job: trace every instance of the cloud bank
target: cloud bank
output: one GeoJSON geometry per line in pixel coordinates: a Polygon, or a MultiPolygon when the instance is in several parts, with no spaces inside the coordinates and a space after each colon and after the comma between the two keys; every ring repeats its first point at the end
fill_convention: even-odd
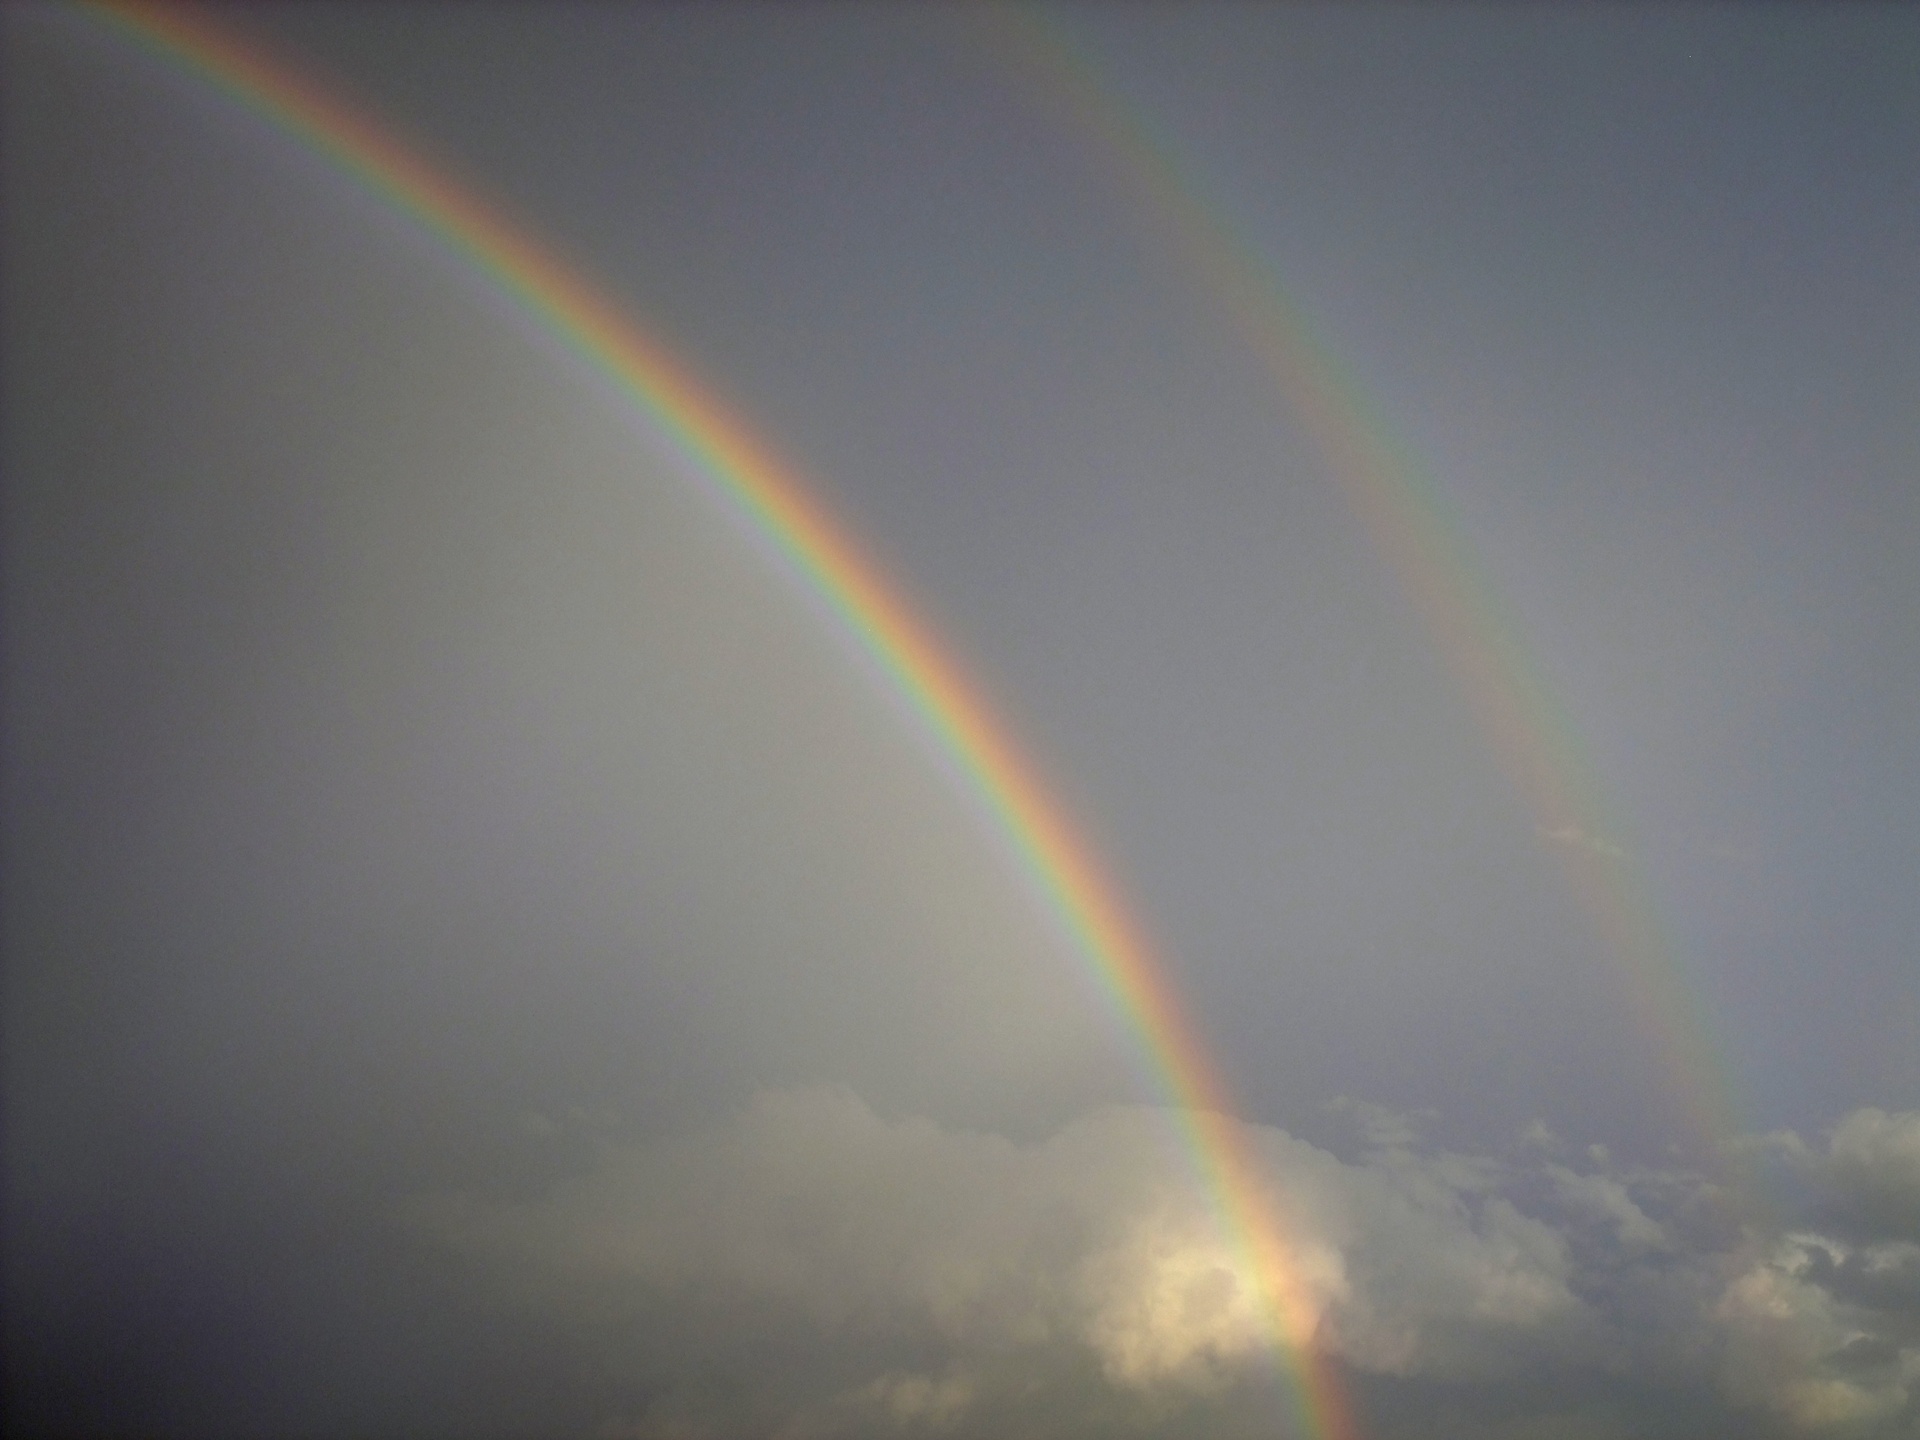
{"type": "MultiPolygon", "coordinates": [[[[541,1318],[584,1357],[611,1432],[659,1436],[1270,1434],[1285,1409],[1252,1290],[1164,1111],[1103,1108],[1032,1144],[879,1115],[845,1088],[767,1091],[725,1124],[663,1143],[592,1142],[591,1159],[530,1197],[451,1192],[421,1199],[410,1223],[466,1260],[495,1303],[541,1318]]],[[[1855,1111],[1821,1145],[1775,1143],[1815,1193],[1803,1227],[1743,1220],[1722,1190],[1700,1174],[1619,1166],[1596,1148],[1577,1156],[1540,1133],[1516,1160],[1419,1149],[1412,1126],[1362,1106],[1367,1147],[1348,1161],[1275,1129],[1248,1126],[1319,1314],[1314,1342],[1348,1373],[1378,1435],[1620,1436],[1654,1434],[1905,1436],[1920,1429],[1920,1115],[1855,1111]]]]}

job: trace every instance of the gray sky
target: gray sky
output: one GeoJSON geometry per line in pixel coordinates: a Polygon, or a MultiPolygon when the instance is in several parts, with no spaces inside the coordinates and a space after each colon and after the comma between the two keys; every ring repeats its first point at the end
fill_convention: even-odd
{"type": "MultiPolygon", "coordinates": [[[[1191,187],[1272,272],[1457,519],[1459,538],[1581,739],[1700,1019],[1649,1023],[1407,595],[1209,283],[975,10],[403,6],[238,11],[231,23],[499,206],[681,356],[848,521],[978,678],[1157,939],[1322,1280],[1320,1345],[1378,1436],[1920,1435],[1920,781],[1911,723],[1920,699],[1920,22],[1895,9],[1122,7],[1054,12],[1103,88],[1163,137],[1191,187]],[[1764,1193],[1729,1198],[1661,1059],[1675,1041],[1729,1096],[1764,1193]]],[[[28,1421],[58,1431],[962,1435],[1287,1433],[1256,1326],[1138,1063],[1008,857],[853,650],[621,398],[434,238],[257,116],[73,11],[14,8],[5,16],[5,999],[8,1383],[28,1421]]]]}

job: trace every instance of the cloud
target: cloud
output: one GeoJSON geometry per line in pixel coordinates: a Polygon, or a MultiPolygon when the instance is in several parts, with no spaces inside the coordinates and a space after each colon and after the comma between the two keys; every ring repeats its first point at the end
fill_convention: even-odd
{"type": "Polygon", "coordinates": [[[1785,1237],[1728,1287],[1715,1313],[1728,1333],[1722,1376],[1733,1399],[1763,1406],[1783,1415],[1802,1431],[1855,1431],[1878,1422],[1908,1421],[1888,1433],[1917,1434],[1913,1402],[1920,1394],[1920,1340],[1915,1331],[1920,1309],[1892,1317],[1846,1299],[1835,1273],[1857,1259],[1865,1270],[1919,1268],[1920,1248],[1910,1256],[1886,1251],[1858,1254],[1826,1237],[1798,1234],[1785,1237]]]}
{"type": "Polygon", "coordinates": [[[1890,1113],[1874,1108],[1855,1110],[1833,1131],[1822,1169],[1836,1208],[1861,1234],[1920,1242],[1920,1112],[1890,1113]]]}
{"type": "MultiPolygon", "coordinates": [[[[667,1142],[598,1141],[592,1160],[530,1198],[467,1192],[422,1198],[411,1212],[416,1230],[464,1258],[496,1304],[542,1316],[588,1363],[615,1428],[638,1435],[1061,1435],[1264,1433],[1276,1412],[1267,1325],[1242,1256],[1225,1239],[1170,1114],[1149,1108],[1102,1108],[1033,1143],[878,1115],[846,1088],[767,1091],[723,1124],[667,1142]]],[[[1724,1192],[1697,1174],[1625,1168],[1594,1146],[1579,1169],[1524,1146],[1515,1160],[1416,1149],[1410,1125],[1364,1106],[1365,1129],[1395,1139],[1348,1162],[1273,1128],[1246,1126],[1312,1308],[1311,1339],[1376,1403],[1378,1435],[1658,1434],[1894,1436],[1920,1433],[1920,1246],[1898,1238],[1859,1243],[1808,1229],[1774,1233],[1730,1220],[1724,1192]],[[1394,1420],[1414,1395],[1445,1397],[1451,1420],[1394,1420]],[[1678,1432],[1658,1418],[1676,1408],[1703,1419],[1678,1432]]],[[[1862,1110],[1842,1121],[1819,1165],[1828,1197],[1904,1198],[1915,1117],[1862,1110]]]]}
{"type": "MultiPolygon", "coordinates": [[[[1035,1146],[940,1128],[924,1120],[885,1121],[844,1088],[763,1093],[730,1126],[659,1147],[605,1147],[596,1166],[529,1204],[493,1204],[475,1197],[446,1197],[421,1208],[421,1219],[457,1247],[506,1267],[533,1298],[604,1315],[651,1297],[679,1296],[722,1311],[736,1306],[878,1348],[903,1342],[958,1362],[1077,1349],[1120,1388],[1210,1387],[1224,1371],[1261,1353],[1266,1335],[1240,1260],[1221,1238],[1206,1198],[1188,1180],[1169,1118],[1151,1110],[1100,1111],[1035,1146]]],[[[1305,1269],[1324,1298],[1344,1283],[1331,1251],[1310,1245],[1305,1269]]],[[[876,1374],[866,1388],[897,1410],[923,1389],[876,1374]]],[[[946,1411],[961,1406],[970,1385],[935,1387],[946,1411]]],[[[1313,1164],[1308,1148],[1287,1141],[1292,1168],[1313,1164]]]]}
{"type": "Polygon", "coordinates": [[[1411,1114],[1350,1097],[1340,1096],[1330,1103],[1329,1109],[1350,1119],[1367,1146],[1383,1149],[1412,1147],[1420,1138],[1419,1121],[1431,1117],[1431,1112],[1411,1114]]]}
{"type": "Polygon", "coordinates": [[[1611,1226],[1621,1247],[1631,1253],[1663,1248],[1666,1244],[1665,1232],[1634,1200],[1625,1184],[1604,1174],[1581,1175],[1560,1164],[1548,1164],[1546,1171],[1562,1201],[1569,1210],[1611,1226]]]}

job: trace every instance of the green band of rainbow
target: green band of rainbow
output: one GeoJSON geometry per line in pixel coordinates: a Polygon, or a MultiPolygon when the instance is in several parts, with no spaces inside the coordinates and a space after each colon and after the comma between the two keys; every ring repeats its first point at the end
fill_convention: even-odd
{"type": "Polygon", "coordinates": [[[1584,910],[1620,972],[1639,1027],[1657,1047],[1682,1123],[1710,1157],[1738,1171],[1730,1143],[1740,1132],[1732,1096],[1699,1003],[1682,982],[1674,948],[1658,919],[1647,878],[1632,851],[1611,839],[1623,833],[1606,805],[1585,747],[1519,637],[1523,633],[1475,562],[1440,494],[1400,444],[1259,254],[1217,206],[1208,202],[1142,113],[1118,99],[1064,29],[1037,10],[997,6],[986,14],[988,39],[1017,69],[1033,76],[1032,95],[1086,141],[1183,268],[1193,274],[1265,367],[1288,407],[1321,450],[1379,553],[1396,573],[1469,702],[1497,760],[1524,796],[1539,836],[1553,843],[1584,910]]]}
{"type": "Polygon", "coordinates": [[[1302,1275],[1244,1129],[1234,1119],[1226,1088],[1146,941],[1092,855],[958,668],[904,601],[789,469],[779,463],[655,341],[513,227],[371,123],[201,17],[182,9],[140,4],[101,4],[94,10],[147,49],[203,77],[421,222],[629,396],[780,552],[881,669],[984,803],[1039,894],[1074,941],[1116,1014],[1178,1108],[1194,1160],[1248,1276],[1288,1370],[1300,1425],[1319,1440],[1356,1440],[1358,1431],[1332,1367],[1313,1344],[1320,1303],[1302,1275]]]}

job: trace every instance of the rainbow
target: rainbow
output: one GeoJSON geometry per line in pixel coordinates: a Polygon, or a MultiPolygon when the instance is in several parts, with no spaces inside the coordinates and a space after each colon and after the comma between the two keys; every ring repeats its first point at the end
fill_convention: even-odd
{"type": "Polygon", "coordinates": [[[1240,1258],[1286,1367],[1301,1428],[1319,1440],[1358,1440],[1353,1412],[1330,1364],[1313,1343],[1320,1312],[1223,1082],[1138,923],[1130,916],[1095,858],[953,659],[792,470],[781,463],[659,344],[516,228],[368,120],[197,13],[153,4],[99,3],[91,11],[147,51],[193,72],[413,217],[627,395],[800,576],[910,707],[1010,844],[1035,891],[1075,944],[1114,1013],[1175,1103],[1200,1177],[1240,1258]]]}
{"type": "Polygon", "coordinates": [[[1577,732],[1519,639],[1521,629],[1474,562],[1440,493],[1414,462],[1250,242],[1201,192],[1145,115],[1104,88],[1092,63],[1060,24],[1028,8],[994,7],[983,13],[987,43],[1033,81],[1034,98],[1084,138],[1179,264],[1190,269],[1264,366],[1298,420],[1328,460],[1352,508],[1427,625],[1494,753],[1532,811],[1536,833],[1557,851],[1580,903],[1621,972],[1638,1024],[1658,1048],[1683,1123],[1694,1141],[1746,1189],[1732,1142],[1742,1132],[1702,1007],[1681,981],[1677,957],[1656,912],[1646,875],[1631,850],[1611,838],[1624,833],[1602,797],[1595,771],[1577,732]]]}

